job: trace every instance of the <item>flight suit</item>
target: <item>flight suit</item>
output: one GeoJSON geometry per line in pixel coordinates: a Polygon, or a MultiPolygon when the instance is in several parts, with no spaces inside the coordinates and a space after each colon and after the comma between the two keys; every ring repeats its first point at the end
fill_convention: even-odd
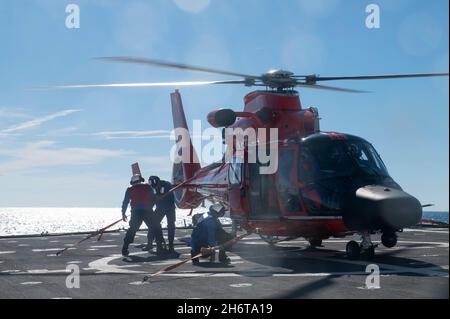
{"type": "MultiPolygon", "coordinates": [[[[214,217],[210,213],[206,213],[198,219],[196,225],[193,230],[191,237],[191,255],[192,257],[199,254],[202,247],[214,247],[225,243],[233,239],[233,236],[226,232],[223,228],[218,218],[214,217]]],[[[224,249],[219,250],[219,261],[226,261],[228,258],[225,253],[224,249]]],[[[193,260],[194,264],[198,262],[198,258],[197,260],[193,260]]]]}
{"type": "MultiPolygon", "coordinates": [[[[133,243],[136,234],[143,222],[147,225],[149,231],[153,230],[157,227],[153,210],[154,200],[154,196],[150,185],[141,183],[130,186],[126,191],[122,205],[122,213],[124,216],[129,203],[131,207],[131,217],[129,223],[129,228],[126,233],[124,240],[124,248],[128,248],[129,244],[133,243]]],[[[162,238],[159,234],[155,234],[157,244],[160,248],[162,245],[162,238]]]]}
{"type": "Polygon", "coordinates": [[[151,231],[148,234],[148,243],[150,247],[153,241],[157,234],[161,239],[163,236],[161,225],[161,222],[165,215],[167,221],[168,235],[169,250],[173,251],[174,247],[175,227],[176,219],[175,202],[174,193],[167,194],[172,187],[171,183],[167,181],[160,181],[156,187],[152,187],[156,196],[155,222],[156,226],[155,228],[155,232],[151,231]],[[166,195],[163,197],[161,196],[166,195]]]}

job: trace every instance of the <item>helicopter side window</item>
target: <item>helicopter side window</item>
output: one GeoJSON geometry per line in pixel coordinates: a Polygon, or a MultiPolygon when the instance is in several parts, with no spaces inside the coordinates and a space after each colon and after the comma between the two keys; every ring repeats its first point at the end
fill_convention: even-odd
{"type": "Polygon", "coordinates": [[[228,173],[228,177],[229,183],[233,185],[237,185],[241,184],[242,180],[242,161],[237,157],[233,157],[232,161],[230,164],[228,173]]]}
{"type": "Polygon", "coordinates": [[[287,148],[281,150],[280,154],[279,167],[279,198],[281,206],[286,213],[292,213],[301,211],[301,207],[298,196],[298,191],[296,183],[296,154],[296,148],[287,148]]]}

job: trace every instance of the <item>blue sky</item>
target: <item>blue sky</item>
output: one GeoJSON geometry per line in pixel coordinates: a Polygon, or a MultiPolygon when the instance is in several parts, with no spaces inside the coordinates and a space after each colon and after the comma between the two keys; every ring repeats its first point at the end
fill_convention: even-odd
{"type": "MultiPolygon", "coordinates": [[[[448,0],[392,0],[376,1],[310,0],[226,0],[137,0],[125,1],[105,0],[39,1],[13,0],[0,2],[0,206],[77,206],[118,207],[130,177],[130,164],[138,160],[145,175],[156,174],[169,179],[171,169],[168,156],[172,143],[165,132],[172,129],[169,88],[101,89],[77,91],[28,91],[29,87],[44,85],[156,81],[228,79],[224,77],[131,65],[112,64],[91,59],[100,56],[139,56],[260,74],[272,68],[286,68],[298,74],[347,75],[448,71],[449,42],[448,0]],[[365,27],[366,5],[377,2],[381,10],[381,29],[371,30],[365,27]],[[81,29],[67,29],[65,8],[68,3],[78,4],[81,11],[81,29]]],[[[322,118],[321,129],[350,133],[361,136],[372,142],[384,159],[391,174],[406,191],[416,196],[424,203],[436,203],[435,210],[448,210],[449,177],[449,102],[448,79],[414,79],[406,80],[359,82],[339,82],[340,86],[373,91],[369,94],[351,94],[305,90],[300,91],[303,106],[318,106],[322,118]]],[[[213,108],[226,107],[241,110],[248,87],[187,87],[181,90],[189,122],[199,118],[207,128],[206,115],[213,108]]]]}

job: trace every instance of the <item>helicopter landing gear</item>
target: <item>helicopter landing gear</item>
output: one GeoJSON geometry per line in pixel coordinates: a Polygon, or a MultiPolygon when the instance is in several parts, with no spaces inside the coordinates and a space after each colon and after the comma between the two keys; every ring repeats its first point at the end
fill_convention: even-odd
{"type": "Polygon", "coordinates": [[[322,239],[316,239],[312,238],[308,240],[309,243],[311,248],[320,247],[322,247],[322,239]]]}
{"type": "Polygon", "coordinates": [[[397,234],[393,231],[384,231],[381,237],[381,241],[384,246],[388,248],[392,248],[392,247],[396,246],[397,242],[397,234]]]}
{"type": "Polygon", "coordinates": [[[238,236],[237,235],[238,230],[242,230],[239,228],[241,228],[238,221],[234,220],[232,220],[232,229],[230,235],[234,237],[238,236]]]}
{"type": "Polygon", "coordinates": [[[360,245],[355,241],[351,241],[347,243],[346,248],[346,253],[348,258],[352,260],[356,260],[359,259],[361,250],[360,245]]]}
{"type": "Polygon", "coordinates": [[[346,253],[349,259],[354,260],[362,258],[366,260],[371,260],[374,258],[376,245],[372,243],[369,232],[364,232],[361,234],[362,240],[360,244],[355,241],[351,241],[347,244],[346,249],[346,253]]]}

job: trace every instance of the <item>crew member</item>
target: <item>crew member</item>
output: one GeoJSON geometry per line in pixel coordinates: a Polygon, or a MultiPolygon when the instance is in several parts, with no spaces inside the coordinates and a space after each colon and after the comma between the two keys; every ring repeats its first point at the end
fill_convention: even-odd
{"type": "MultiPolygon", "coordinates": [[[[175,201],[173,192],[168,193],[171,190],[172,186],[170,182],[162,180],[156,176],[152,176],[148,179],[151,186],[156,197],[155,222],[158,235],[163,239],[163,234],[161,226],[161,222],[165,215],[167,221],[168,237],[169,251],[167,252],[171,255],[176,255],[178,258],[178,253],[174,249],[175,225],[176,220],[175,201]]],[[[151,251],[153,240],[156,234],[151,231],[148,235],[148,242],[147,249],[151,251]]]]}
{"type": "MultiPolygon", "coordinates": [[[[122,250],[122,256],[129,256],[129,245],[134,242],[134,240],[136,233],[144,221],[147,226],[149,231],[156,228],[156,225],[154,221],[153,204],[154,206],[154,196],[150,185],[144,183],[144,180],[141,175],[137,174],[132,176],[130,183],[131,185],[126,191],[122,206],[122,217],[123,221],[127,222],[126,211],[129,203],[130,204],[131,210],[131,217],[129,223],[129,228],[126,233],[122,250]]],[[[162,239],[157,232],[156,234],[157,250],[157,254],[163,254],[162,239]]]]}
{"type": "MultiPolygon", "coordinates": [[[[219,204],[211,205],[208,212],[198,219],[191,235],[191,256],[193,257],[202,252],[204,256],[209,256],[211,261],[215,261],[215,252],[213,248],[218,245],[222,245],[234,238],[224,230],[219,220],[219,218],[224,216],[225,212],[225,208],[219,204]]],[[[219,249],[219,261],[226,264],[230,263],[230,260],[226,254],[225,249],[219,249]]],[[[192,261],[194,265],[198,265],[200,259],[196,258],[192,261]]]]}

